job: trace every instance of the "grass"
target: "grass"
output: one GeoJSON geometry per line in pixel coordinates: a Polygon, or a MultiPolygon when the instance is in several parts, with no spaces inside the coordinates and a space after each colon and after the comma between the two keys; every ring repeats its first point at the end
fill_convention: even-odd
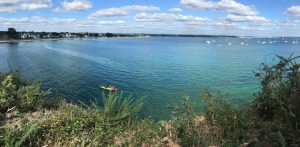
{"type": "Polygon", "coordinates": [[[242,109],[231,104],[226,101],[229,96],[223,92],[213,93],[208,89],[197,100],[198,103],[206,103],[202,110],[193,109],[191,100],[187,94],[183,94],[182,101],[172,108],[172,120],[167,120],[155,121],[150,118],[137,118],[136,115],[142,107],[143,103],[143,98],[134,99],[131,97],[124,97],[122,93],[115,92],[104,95],[103,102],[103,107],[99,107],[97,102],[92,102],[91,105],[79,104],[76,105],[68,103],[63,100],[49,98],[50,91],[44,91],[40,89],[41,82],[30,83],[22,79],[19,72],[0,73],[0,78],[0,146],[121,146],[300,146],[299,116],[300,114],[300,65],[296,63],[297,57],[291,56],[286,58],[278,56],[278,63],[274,65],[261,64],[261,68],[255,75],[260,79],[262,88],[248,107],[242,109]]]}

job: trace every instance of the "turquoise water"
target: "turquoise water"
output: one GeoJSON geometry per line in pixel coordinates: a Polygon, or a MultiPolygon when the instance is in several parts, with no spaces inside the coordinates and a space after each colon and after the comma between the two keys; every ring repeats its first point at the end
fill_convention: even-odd
{"type": "Polygon", "coordinates": [[[168,105],[180,102],[180,97],[183,92],[187,92],[192,98],[198,98],[207,86],[214,90],[220,90],[229,94],[229,101],[239,105],[247,103],[253,99],[253,93],[258,90],[259,82],[254,76],[253,72],[259,68],[260,63],[265,60],[270,61],[276,55],[282,55],[287,56],[293,53],[300,56],[300,44],[297,43],[297,38],[224,38],[189,38],[171,37],[167,38],[157,37],[150,37],[146,38],[105,38],[90,40],[71,40],[20,42],[17,44],[0,44],[0,71],[8,71],[8,61],[14,70],[20,68],[23,76],[29,80],[43,80],[43,88],[51,88],[54,96],[66,98],[73,101],[82,101],[87,102],[91,99],[97,98],[101,100],[101,92],[98,87],[101,85],[115,85],[126,94],[131,94],[135,97],[146,96],[144,106],[140,114],[142,116],[151,116],[159,119],[168,117],[169,111],[168,105]]]}

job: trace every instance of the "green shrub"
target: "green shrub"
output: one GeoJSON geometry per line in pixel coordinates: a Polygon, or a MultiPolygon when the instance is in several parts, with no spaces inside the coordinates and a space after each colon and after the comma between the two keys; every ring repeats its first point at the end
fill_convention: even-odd
{"type": "MultiPolygon", "coordinates": [[[[26,123],[22,124],[21,128],[15,129],[17,128],[8,128],[5,130],[5,134],[2,145],[5,146],[12,146],[16,147],[27,146],[41,146],[39,145],[43,144],[42,139],[44,138],[43,133],[44,133],[44,129],[42,124],[45,123],[42,121],[37,121],[30,123],[26,123]]],[[[0,144],[1,146],[1,141],[0,144]]]]}
{"type": "Polygon", "coordinates": [[[23,79],[22,78],[20,72],[18,70],[14,71],[11,70],[10,72],[6,73],[1,73],[0,71],[0,81],[4,81],[7,77],[8,76],[12,76],[12,82],[15,86],[16,84],[16,88],[19,89],[19,87],[25,86],[31,83],[29,83],[29,82],[23,79]]]}
{"type": "Polygon", "coordinates": [[[21,87],[18,91],[18,96],[19,102],[18,106],[19,110],[23,112],[30,111],[34,111],[42,107],[44,100],[50,93],[50,91],[45,92],[40,89],[41,85],[41,82],[37,82],[31,85],[21,87]]]}
{"type": "Polygon", "coordinates": [[[1,73],[0,71],[0,112],[6,111],[10,108],[14,107],[18,101],[17,92],[20,87],[27,85],[27,82],[21,79],[20,73],[17,71],[13,71],[6,73],[1,73]]]}
{"type": "Polygon", "coordinates": [[[144,119],[139,121],[135,121],[126,132],[126,133],[123,137],[123,141],[125,145],[128,144],[135,146],[139,146],[148,145],[148,146],[153,145],[161,146],[161,139],[164,134],[162,131],[162,130],[158,124],[153,120],[150,118],[146,118],[144,119]]]}
{"type": "Polygon", "coordinates": [[[142,98],[140,98],[136,100],[134,99],[130,96],[125,98],[123,97],[123,93],[114,92],[107,95],[102,94],[104,98],[103,99],[104,106],[102,110],[107,118],[104,118],[108,121],[115,122],[120,122],[124,121],[129,120],[133,117],[134,117],[137,112],[140,111],[141,108],[143,104],[142,100],[144,99],[142,98]]]}
{"type": "Polygon", "coordinates": [[[168,136],[170,137],[172,136],[173,141],[174,140],[180,140],[180,143],[184,146],[197,146],[202,145],[203,141],[201,137],[201,129],[196,126],[194,119],[196,117],[196,113],[192,108],[192,104],[190,100],[190,98],[187,94],[183,94],[181,104],[177,105],[173,108],[173,118],[170,124],[167,124],[166,127],[167,132],[169,132],[168,136]],[[169,134],[173,134],[174,132],[174,135],[170,135],[169,134]],[[171,131],[175,130],[175,132],[171,131]]]}
{"type": "Polygon", "coordinates": [[[0,111],[5,111],[10,108],[16,105],[18,101],[17,93],[18,89],[18,88],[15,77],[13,74],[12,74],[5,76],[5,78],[2,78],[4,79],[0,81],[0,111]]]}
{"type": "Polygon", "coordinates": [[[42,107],[43,101],[48,95],[51,92],[47,91],[43,91],[40,89],[41,85],[41,82],[36,82],[33,84],[31,84],[22,79],[21,80],[20,72],[16,71],[14,72],[10,72],[6,74],[4,74],[0,73],[0,112],[5,112],[9,109],[16,107],[19,111],[23,112],[30,111],[34,111],[41,107],[42,107]]]}
{"type": "MultiPolygon", "coordinates": [[[[122,144],[128,143],[133,144],[138,144],[139,141],[149,143],[150,141],[149,137],[156,136],[156,134],[148,129],[151,125],[151,121],[143,121],[140,123],[134,118],[136,113],[138,112],[142,104],[141,99],[134,100],[130,97],[123,97],[121,93],[114,92],[116,93],[111,93],[105,96],[104,100],[104,107],[99,107],[96,103],[92,103],[91,106],[81,105],[75,105],[64,102],[61,102],[59,108],[49,117],[45,117],[43,121],[38,120],[29,122],[23,122],[28,126],[33,126],[31,127],[22,127],[23,129],[11,131],[10,138],[6,139],[6,144],[14,145],[19,144],[22,146],[28,145],[27,139],[29,139],[30,146],[46,144],[52,146],[75,146],[82,145],[86,146],[90,145],[95,146],[106,146],[115,144],[115,139],[118,138],[122,140],[122,144]],[[140,133],[143,132],[146,136],[140,135],[135,133],[140,133]],[[132,133],[133,136],[129,137],[126,133],[132,133]],[[37,132],[31,130],[38,130],[39,135],[35,135],[37,132]],[[12,137],[17,134],[21,137],[12,137]],[[35,136],[35,138],[31,138],[30,136],[35,136]],[[31,135],[25,135],[27,134],[33,134],[31,135]],[[147,129],[150,131],[145,131],[147,129]]],[[[39,88],[35,88],[29,87],[30,93],[39,93],[39,88]]],[[[42,94],[41,98],[45,96],[42,94]]],[[[40,87],[38,86],[33,86],[34,87],[40,87]]]]}
{"type": "Polygon", "coordinates": [[[203,95],[202,98],[206,104],[203,111],[197,111],[193,110],[191,101],[187,95],[183,95],[183,99],[181,105],[175,107],[175,116],[172,122],[173,127],[175,128],[178,139],[175,138],[175,140],[180,140],[180,144],[184,146],[209,146],[214,145],[231,146],[235,146],[248,141],[250,136],[248,132],[253,127],[253,123],[251,123],[250,117],[246,113],[246,111],[243,111],[235,107],[228,103],[225,99],[228,95],[219,93],[217,95],[213,95],[209,90],[206,90],[203,95]]]}
{"type": "Polygon", "coordinates": [[[203,95],[202,98],[206,101],[206,105],[204,109],[204,115],[207,120],[207,122],[211,126],[216,127],[216,134],[220,136],[221,139],[219,143],[223,146],[235,146],[245,142],[248,141],[251,132],[250,131],[254,125],[249,115],[247,115],[247,110],[242,110],[237,108],[227,102],[226,99],[229,96],[226,94],[221,94],[220,92],[216,95],[211,94],[210,90],[206,90],[203,95]]]}
{"type": "MultiPolygon", "coordinates": [[[[273,65],[269,65],[265,63],[262,63],[260,71],[255,74],[260,79],[261,83],[262,90],[258,93],[256,99],[253,101],[252,106],[253,110],[257,113],[259,117],[267,121],[274,122],[276,129],[280,130],[286,139],[295,141],[300,139],[299,137],[294,137],[300,135],[299,129],[300,117],[300,64],[297,64],[296,60],[300,57],[299,56],[295,57],[291,56],[287,58],[277,56],[279,60],[277,64],[273,65]]],[[[300,143],[300,141],[297,142],[300,143]]]]}

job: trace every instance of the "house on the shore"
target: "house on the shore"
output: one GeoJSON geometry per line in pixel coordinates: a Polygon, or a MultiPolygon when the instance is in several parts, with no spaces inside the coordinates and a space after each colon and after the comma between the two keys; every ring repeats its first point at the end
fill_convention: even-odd
{"type": "Polygon", "coordinates": [[[7,31],[0,31],[0,40],[7,40],[8,38],[8,36],[7,31]]]}

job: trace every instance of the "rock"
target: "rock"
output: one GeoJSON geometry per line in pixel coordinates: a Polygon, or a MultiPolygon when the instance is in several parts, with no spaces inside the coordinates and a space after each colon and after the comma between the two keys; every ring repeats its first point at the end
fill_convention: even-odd
{"type": "Polygon", "coordinates": [[[169,142],[169,138],[167,137],[165,137],[161,140],[165,143],[168,143],[169,142]]]}
{"type": "Polygon", "coordinates": [[[172,132],[174,132],[174,129],[170,123],[167,123],[165,126],[165,128],[167,136],[168,137],[172,138],[172,132]]]}
{"type": "Polygon", "coordinates": [[[194,120],[196,125],[199,126],[197,125],[201,125],[205,124],[206,120],[207,119],[203,116],[196,116],[194,120]]]}

